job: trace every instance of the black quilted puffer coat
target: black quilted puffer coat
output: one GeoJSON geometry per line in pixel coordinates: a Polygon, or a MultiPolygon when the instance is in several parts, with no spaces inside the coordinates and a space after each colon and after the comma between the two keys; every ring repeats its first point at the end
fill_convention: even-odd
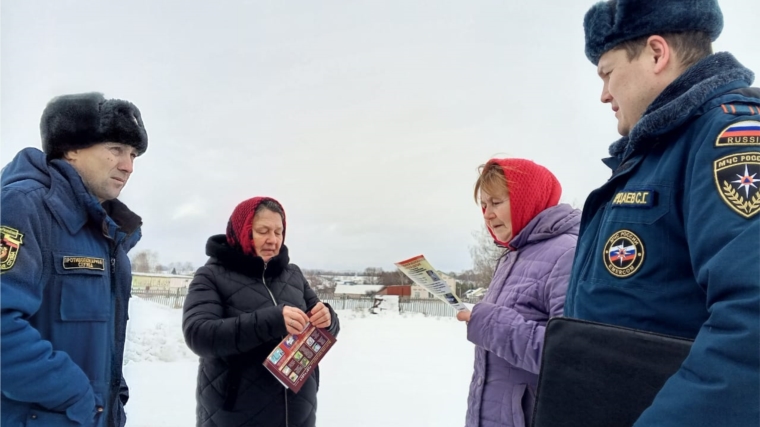
{"type": "MultiPolygon", "coordinates": [[[[208,239],[206,251],[210,258],[206,264],[198,270],[191,284],[184,304],[183,329],[185,340],[190,349],[200,356],[196,395],[198,427],[228,427],[249,426],[272,427],[315,427],[319,378],[318,367],[297,394],[289,391],[262,365],[266,357],[287,334],[282,314],[284,305],[296,307],[306,312],[320,301],[309,285],[298,266],[289,263],[287,248],[283,245],[278,255],[265,264],[261,258],[248,256],[230,247],[223,234],[208,239]]],[[[328,330],[336,336],[339,330],[339,319],[330,307],[332,322],[328,330]]]]}

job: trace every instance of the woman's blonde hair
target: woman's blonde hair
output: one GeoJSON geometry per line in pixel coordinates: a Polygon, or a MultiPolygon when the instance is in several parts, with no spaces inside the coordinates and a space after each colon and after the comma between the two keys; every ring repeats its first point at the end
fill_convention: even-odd
{"type": "Polygon", "coordinates": [[[474,193],[474,199],[477,205],[479,198],[479,194],[481,190],[489,194],[494,195],[505,193],[508,195],[509,191],[509,187],[507,181],[504,171],[500,165],[494,162],[489,162],[479,166],[479,177],[475,184],[474,193]]]}

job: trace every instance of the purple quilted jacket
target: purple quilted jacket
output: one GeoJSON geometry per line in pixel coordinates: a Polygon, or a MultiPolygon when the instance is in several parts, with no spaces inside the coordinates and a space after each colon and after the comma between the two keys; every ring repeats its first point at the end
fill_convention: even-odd
{"type": "Polygon", "coordinates": [[[529,426],[533,408],[546,322],[550,317],[562,315],[580,223],[580,212],[564,203],[540,212],[510,243],[515,249],[502,257],[483,301],[474,306],[467,328],[467,339],[476,345],[475,352],[474,372],[469,392],[466,427],[529,426]]]}

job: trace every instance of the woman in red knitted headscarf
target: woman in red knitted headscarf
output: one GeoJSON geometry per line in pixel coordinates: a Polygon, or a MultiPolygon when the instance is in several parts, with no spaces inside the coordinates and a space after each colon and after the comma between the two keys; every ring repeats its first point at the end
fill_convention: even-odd
{"type": "Polygon", "coordinates": [[[559,204],[562,189],[555,176],[547,169],[529,160],[519,159],[492,159],[480,168],[480,175],[475,186],[475,200],[480,202],[485,224],[497,245],[504,249],[484,299],[468,311],[457,313],[457,319],[467,322],[467,337],[475,346],[475,364],[469,396],[466,426],[508,426],[523,427],[529,424],[535,397],[545,325],[549,317],[562,314],[580,222],[580,212],[565,204],[559,204]]]}
{"type": "MultiPolygon", "coordinates": [[[[280,203],[269,197],[256,197],[242,202],[236,207],[229,220],[226,234],[211,236],[205,246],[209,261],[198,270],[190,285],[184,305],[183,328],[186,343],[200,358],[197,388],[197,427],[217,427],[251,425],[276,427],[284,425],[310,427],[315,426],[319,367],[306,379],[297,395],[286,388],[262,365],[265,359],[287,334],[299,334],[309,322],[319,328],[325,328],[335,336],[339,331],[339,321],[333,309],[321,302],[297,266],[289,262],[287,247],[283,244],[286,232],[285,212],[280,203]]],[[[297,366],[291,375],[300,375],[297,366]]]]}

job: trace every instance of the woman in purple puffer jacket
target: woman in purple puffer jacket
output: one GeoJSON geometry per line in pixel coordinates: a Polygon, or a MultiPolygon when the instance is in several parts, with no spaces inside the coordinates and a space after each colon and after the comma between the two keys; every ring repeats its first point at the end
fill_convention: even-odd
{"type": "Polygon", "coordinates": [[[475,189],[475,198],[480,200],[485,222],[496,244],[504,248],[488,290],[482,302],[477,303],[471,311],[460,312],[456,318],[467,323],[467,339],[476,345],[474,371],[469,393],[466,427],[529,426],[534,403],[546,322],[550,317],[562,314],[579,229],[580,211],[566,204],[558,204],[562,186],[549,170],[526,159],[493,159],[483,165],[475,189]]]}

